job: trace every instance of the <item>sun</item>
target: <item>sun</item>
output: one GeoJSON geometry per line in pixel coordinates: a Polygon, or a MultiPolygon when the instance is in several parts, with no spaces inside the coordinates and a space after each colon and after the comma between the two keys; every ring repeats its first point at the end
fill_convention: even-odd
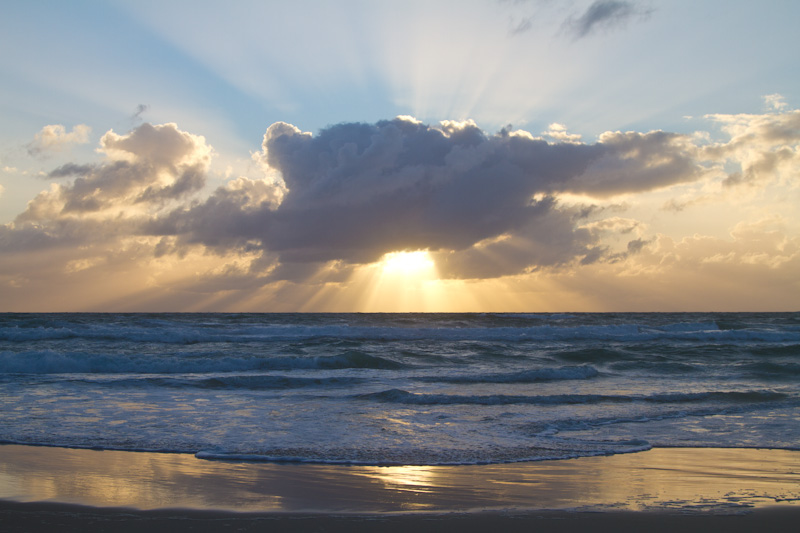
{"type": "Polygon", "coordinates": [[[434,262],[427,251],[422,250],[418,251],[411,251],[391,252],[384,255],[381,261],[383,274],[392,276],[421,277],[429,277],[425,274],[430,274],[435,268],[434,262]]]}
{"type": "Polygon", "coordinates": [[[388,252],[375,263],[364,265],[353,273],[348,283],[360,296],[355,305],[366,312],[405,312],[426,311],[436,308],[440,302],[440,285],[438,272],[433,257],[425,250],[388,252]]]}

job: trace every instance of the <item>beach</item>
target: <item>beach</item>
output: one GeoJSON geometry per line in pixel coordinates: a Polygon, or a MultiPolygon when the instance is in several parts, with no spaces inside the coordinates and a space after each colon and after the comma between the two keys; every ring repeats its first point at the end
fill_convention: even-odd
{"type": "Polygon", "coordinates": [[[800,452],[787,450],[691,448],[658,448],[639,453],[562,460],[485,465],[389,467],[206,461],[187,454],[89,450],[34,446],[6,445],[0,447],[0,519],[6,532],[58,527],[63,531],[167,531],[276,530],[287,531],[406,531],[435,531],[454,528],[479,532],[492,528],[514,531],[535,529],[551,531],[616,530],[673,531],[678,528],[750,531],[761,528],[788,532],[800,516],[800,452]]]}
{"type": "Polygon", "coordinates": [[[800,516],[800,438],[797,352],[800,332],[794,313],[586,314],[111,314],[0,315],[0,522],[2,531],[211,531],[266,530],[289,531],[429,531],[448,530],[558,531],[793,530],[800,516]]]}

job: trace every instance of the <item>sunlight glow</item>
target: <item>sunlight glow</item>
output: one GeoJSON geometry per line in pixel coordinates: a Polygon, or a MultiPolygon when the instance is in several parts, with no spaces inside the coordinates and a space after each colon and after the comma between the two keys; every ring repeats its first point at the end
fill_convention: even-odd
{"type": "Polygon", "coordinates": [[[421,250],[410,252],[392,252],[384,255],[382,259],[382,269],[384,274],[393,275],[399,275],[411,277],[421,277],[430,278],[429,274],[436,269],[434,263],[427,251],[421,250]]]}
{"type": "Polygon", "coordinates": [[[358,286],[362,298],[357,307],[372,311],[391,312],[405,312],[417,310],[429,310],[440,306],[441,290],[438,271],[434,261],[427,251],[392,252],[385,254],[380,261],[363,267],[357,271],[350,281],[354,286],[358,286]]]}

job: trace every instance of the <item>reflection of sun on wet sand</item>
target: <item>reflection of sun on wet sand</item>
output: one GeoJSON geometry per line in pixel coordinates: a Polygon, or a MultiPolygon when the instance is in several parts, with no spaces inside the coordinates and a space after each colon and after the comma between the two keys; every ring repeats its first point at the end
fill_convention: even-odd
{"type": "Polygon", "coordinates": [[[157,520],[196,519],[201,511],[247,512],[214,519],[239,520],[243,526],[259,523],[251,513],[259,513],[259,520],[279,520],[281,527],[318,526],[323,519],[342,528],[368,528],[372,520],[388,521],[383,526],[424,522],[429,527],[443,520],[453,520],[473,527],[488,520],[511,521],[503,527],[522,527],[526,520],[560,517],[575,526],[586,525],[589,518],[621,526],[656,522],[653,511],[681,511],[670,519],[697,524],[720,519],[738,525],[800,519],[800,451],[735,449],[655,449],[642,453],[568,460],[493,465],[380,467],[217,462],[200,460],[191,455],[67,449],[8,445],[0,447],[0,490],[2,522],[24,528],[36,523],[81,528],[81,519],[102,514],[104,521],[157,520]],[[53,503],[92,506],[85,508],[52,507],[53,503]],[[107,508],[137,509],[123,514],[107,508]],[[388,520],[383,513],[399,514],[388,520]]]}

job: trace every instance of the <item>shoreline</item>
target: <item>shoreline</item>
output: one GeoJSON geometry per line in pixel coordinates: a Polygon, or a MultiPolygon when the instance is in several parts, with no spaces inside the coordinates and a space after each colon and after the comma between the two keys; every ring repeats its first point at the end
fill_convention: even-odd
{"type": "Polygon", "coordinates": [[[0,444],[0,524],[6,532],[58,530],[66,533],[112,531],[123,533],[147,530],[153,533],[241,531],[262,531],[356,533],[379,530],[386,533],[453,531],[474,533],[495,529],[510,533],[536,531],[591,532],[603,531],[659,533],[721,531],[732,533],[759,530],[791,531],[800,520],[800,451],[722,448],[658,448],[631,454],[497,465],[421,467],[381,467],[227,462],[202,460],[188,454],[114,451],[0,444]]]}
{"type": "Polygon", "coordinates": [[[368,515],[378,513],[461,513],[559,511],[662,511],[736,513],[774,505],[800,512],[800,451],[738,448],[656,448],[638,453],[506,464],[449,466],[359,466],[211,461],[184,454],[64,448],[8,444],[0,446],[0,499],[7,504],[40,502],[86,506],[90,508],[124,508],[142,511],[177,509],[200,511],[308,514],[312,513],[368,515]]]}

